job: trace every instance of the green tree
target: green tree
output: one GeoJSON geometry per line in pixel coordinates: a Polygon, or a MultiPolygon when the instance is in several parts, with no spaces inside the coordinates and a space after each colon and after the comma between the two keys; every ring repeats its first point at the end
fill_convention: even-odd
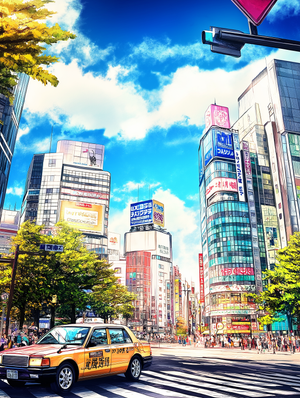
{"type": "Polygon", "coordinates": [[[120,315],[127,320],[133,316],[134,307],[132,303],[137,297],[134,293],[128,292],[127,287],[117,283],[117,277],[109,277],[111,278],[104,279],[101,284],[95,286],[91,295],[91,299],[90,304],[93,309],[100,317],[104,319],[106,324],[110,317],[112,319],[116,318],[120,315]]]}
{"type": "Polygon", "coordinates": [[[44,68],[58,61],[57,57],[49,55],[45,55],[46,46],[70,39],[75,39],[75,35],[60,28],[58,24],[49,27],[44,21],[55,14],[44,7],[52,0],[2,0],[0,6],[0,93],[8,97],[12,104],[13,98],[12,89],[17,83],[17,73],[24,73],[46,85],[48,83],[56,87],[59,79],[44,68]]]}
{"type": "Polygon", "coordinates": [[[273,270],[267,270],[264,274],[264,279],[268,281],[266,288],[263,292],[258,295],[251,295],[259,306],[259,309],[265,311],[267,314],[259,319],[264,324],[270,324],[281,319],[279,315],[283,314],[287,316],[289,326],[289,330],[292,330],[292,321],[300,324],[300,233],[297,232],[293,235],[292,235],[287,247],[282,249],[277,252],[276,264],[273,270]]]}

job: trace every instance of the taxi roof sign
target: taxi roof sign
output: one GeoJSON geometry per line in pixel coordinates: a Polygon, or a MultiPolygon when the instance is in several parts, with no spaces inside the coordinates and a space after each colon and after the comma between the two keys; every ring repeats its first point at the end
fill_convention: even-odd
{"type": "Polygon", "coordinates": [[[257,26],[261,24],[261,23],[269,12],[276,2],[278,0],[232,0],[232,1],[244,14],[253,24],[257,26]]]}

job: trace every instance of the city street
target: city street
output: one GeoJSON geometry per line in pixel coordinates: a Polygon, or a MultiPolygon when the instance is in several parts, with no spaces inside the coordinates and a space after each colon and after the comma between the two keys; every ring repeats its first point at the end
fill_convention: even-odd
{"type": "MultiPolygon", "coordinates": [[[[235,349],[229,350],[221,349],[185,348],[169,346],[158,348],[153,348],[154,361],[152,367],[143,373],[138,383],[127,382],[123,376],[110,377],[77,383],[71,393],[65,394],[64,397],[77,398],[126,397],[130,398],[153,397],[184,397],[189,398],[194,397],[235,398],[252,397],[250,398],[271,397],[277,398],[291,396],[300,397],[300,354],[292,355],[288,353],[274,354],[259,354],[255,351],[245,352],[235,349]]],[[[0,380],[0,398],[34,397],[39,398],[53,398],[59,397],[48,388],[37,385],[31,384],[20,390],[14,389],[5,382],[0,380]]]]}

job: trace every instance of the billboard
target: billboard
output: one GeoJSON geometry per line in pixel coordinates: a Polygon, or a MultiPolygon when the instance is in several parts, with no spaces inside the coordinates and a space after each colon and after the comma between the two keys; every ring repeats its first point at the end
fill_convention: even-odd
{"type": "Polygon", "coordinates": [[[245,197],[244,184],[242,168],[241,161],[240,145],[239,140],[239,136],[236,132],[232,134],[234,146],[234,152],[236,167],[238,190],[239,200],[244,202],[245,201],[245,197]]]}
{"type": "Polygon", "coordinates": [[[134,226],[150,224],[155,224],[164,227],[164,205],[156,200],[149,200],[145,201],[134,203],[130,205],[130,226],[134,226]]]}
{"type": "Polygon", "coordinates": [[[121,235],[117,233],[108,232],[108,247],[109,261],[118,261],[120,257],[120,251],[121,235]]]}
{"type": "Polygon", "coordinates": [[[216,126],[230,129],[230,126],[229,111],[227,107],[220,106],[211,104],[208,108],[205,113],[205,128],[206,132],[211,126],[216,126]]]}
{"type": "Polygon", "coordinates": [[[104,146],[99,144],[94,144],[68,140],[60,140],[57,144],[57,153],[64,153],[64,163],[86,166],[97,168],[103,170],[104,150],[104,146]]]}
{"type": "Polygon", "coordinates": [[[104,230],[104,206],[85,203],[76,202],[68,201],[61,201],[60,220],[64,220],[68,222],[71,226],[78,229],[82,231],[86,231],[93,232],[99,234],[103,234],[104,230]]]}
{"type": "Polygon", "coordinates": [[[64,194],[74,196],[84,197],[98,199],[104,200],[108,200],[109,198],[109,193],[95,192],[78,190],[74,189],[65,188],[61,188],[61,194],[64,194]]]}
{"type": "Polygon", "coordinates": [[[155,200],[152,200],[153,204],[153,223],[162,227],[164,227],[164,204],[161,203],[155,200]]]}
{"type": "Polygon", "coordinates": [[[199,273],[200,291],[200,303],[204,303],[205,301],[204,283],[204,275],[203,258],[203,254],[201,253],[199,253],[199,273]]]}
{"type": "Polygon", "coordinates": [[[229,131],[215,130],[213,135],[214,139],[214,157],[219,157],[227,159],[234,159],[234,154],[232,136],[232,132],[229,131]]]}
{"type": "Polygon", "coordinates": [[[211,196],[215,193],[221,191],[226,191],[237,192],[238,190],[237,183],[236,179],[230,178],[226,178],[218,177],[211,181],[208,185],[206,189],[206,197],[208,198],[211,196]]]}
{"type": "Polygon", "coordinates": [[[170,235],[168,234],[157,231],[156,233],[157,245],[157,254],[162,256],[165,257],[170,258],[171,253],[170,250],[170,235]]]}

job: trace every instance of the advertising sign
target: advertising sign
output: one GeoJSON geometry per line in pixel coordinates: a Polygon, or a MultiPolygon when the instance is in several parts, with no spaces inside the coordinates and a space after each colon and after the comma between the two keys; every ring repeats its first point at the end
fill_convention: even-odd
{"type": "Polygon", "coordinates": [[[201,252],[199,255],[199,272],[200,290],[200,303],[204,303],[205,301],[204,283],[204,276],[203,259],[203,255],[201,252]]]}
{"type": "Polygon", "coordinates": [[[60,220],[65,220],[73,227],[83,231],[89,231],[97,233],[102,234],[104,230],[104,205],[98,205],[68,201],[61,201],[60,220]]]}
{"type": "Polygon", "coordinates": [[[214,194],[215,193],[221,191],[227,191],[236,192],[238,191],[236,179],[218,177],[220,178],[216,178],[209,183],[206,189],[206,198],[208,198],[214,194]]]}
{"type": "Polygon", "coordinates": [[[234,155],[232,137],[232,132],[228,131],[214,130],[214,155],[215,157],[219,157],[227,159],[234,159],[234,155]]]}
{"type": "Polygon", "coordinates": [[[130,226],[135,226],[140,225],[151,224],[153,223],[162,227],[164,227],[164,204],[161,203],[155,200],[148,200],[146,201],[134,203],[130,205],[130,226]]]}
{"type": "Polygon", "coordinates": [[[108,249],[120,250],[120,239],[121,235],[117,233],[109,232],[108,233],[108,249]]]}
{"type": "Polygon", "coordinates": [[[134,203],[130,205],[130,226],[149,224],[153,223],[153,204],[152,200],[148,200],[146,201],[134,203]]]}
{"type": "Polygon", "coordinates": [[[217,126],[230,129],[229,111],[227,107],[220,106],[212,104],[211,104],[206,111],[205,116],[205,128],[206,132],[211,126],[217,126]]]}
{"type": "Polygon", "coordinates": [[[259,247],[258,242],[257,219],[256,217],[255,202],[253,187],[252,178],[251,161],[248,142],[244,141],[243,140],[242,145],[244,157],[244,163],[246,178],[246,184],[248,200],[249,209],[250,217],[250,222],[252,239],[253,253],[253,261],[255,273],[255,280],[256,292],[258,293],[262,291],[262,277],[260,257],[259,247]]]}
{"type": "Polygon", "coordinates": [[[236,132],[232,134],[234,146],[234,151],[236,167],[237,178],[238,188],[239,200],[244,202],[245,200],[244,183],[243,179],[243,175],[241,161],[240,145],[239,140],[239,136],[236,132]]]}
{"type": "Polygon", "coordinates": [[[153,204],[153,223],[162,227],[164,227],[164,204],[161,203],[155,200],[152,200],[153,204]]]}
{"type": "Polygon", "coordinates": [[[110,199],[109,198],[109,193],[94,192],[88,191],[84,191],[66,188],[61,188],[61,194],[65,194],[73,196],[77,196],[91,198],[106,200],[110,199]]]}
{"type": "Polygon", "coordinates": [[[179,317],[180,313],[180,308],[179,301],[180,303],[179,296],[179,279],[175,279],[174,289],[175,293],[175,319],[177,319],[179,317]]]}
{"type": "Polygon", "coordinates": [[[235,275],[254,275],[254,269],[252,268],[247,267],[244,267],[240,268],[227,268],[221,269],[221,274],[222,276],[235,275]]]}

